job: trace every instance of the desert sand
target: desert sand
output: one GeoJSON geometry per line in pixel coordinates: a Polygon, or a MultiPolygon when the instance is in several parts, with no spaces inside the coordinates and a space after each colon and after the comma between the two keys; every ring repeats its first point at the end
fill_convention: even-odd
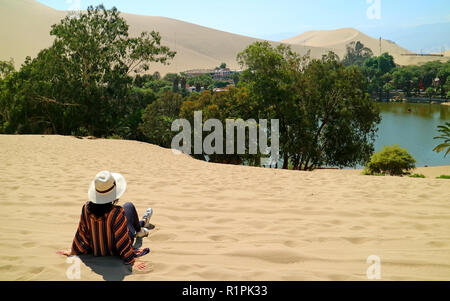
{"type": "MultiPolygon", "coordinates": [[[[128,181],[128,188],[120,203],[133,200],[140,215],[150,206],[156,210],[151,221],[156,226],[141,244],[152,252],[141,259],[151,267],[144,273],[131,273],[118,257],[95,258],[91,256],[81,256],[81,280],[366,280],[367,256],[376,255],[381,258],[381,276],[383,280],[450,280],[450,186],[448,180],[361,176],[358,170],[322,170],[314,172],[302,172],[212,164],[195,160],[185,155],[176,155],[169,150],[141,142],[110,140],[91,140],[60,136],[18,136],[0,135],[0,142],[0,251],[0,280],[68,280],[65,273],[71,264],[55,251],[70,247],[78,225],[82,204],[86,202],[89,183],[98,171],[106,169],[122,173],[128,181]]],[[[450,174],[450,166],[425,169],[436,174],[450,174]]]]}
{"type": "MultiPolygon", "coordinates": [[[[158,71],[163,75],[169,72],[181,72],[192,69],[214,68],[224,62],[232,69],[241,69],[236,60],[237,54],[245,49],[248,45],[261,40],[250,37],[229,33],[169,18],[121,13],[130,26],[130,36],[137,36],[143,31],[159,31],[162,37],[162,43],[178,53],[170,65],[152,64],[150,69],[151,73],[158,71]]],[[[53,38],[49,34],[52,25],[58,23],[68,12],[56,10],[33,0],[0,0],[0,41],[7,41],[0,46],[0,60],[8,60],[13,57],[17,70],[28,55],[35,58],[39,51],[52,45],[53,38]]],[[[375,55],[379,55],[379,44],[377,38],[372,38],[352,28],[345,28],[332,31],[316,31],[308,32],[296,37],[282,41],[282,43],[290,43],[294,51],[302,55],[310,51],[311,58],[319,58],[330,50],[334,51],[342,58],[345,53],[347,44],[352,41],[359,40],[372,49],[375,55]]],[[[382,40],[382,52],[388,51],[394,56],[396,63],[407,65],[421,63],[440,58],[414,57],[404,57],[399,54],[410,52],[391,42],[382,40]]],[[[281,42],[270,42],[276,46],[281,42]]]]}

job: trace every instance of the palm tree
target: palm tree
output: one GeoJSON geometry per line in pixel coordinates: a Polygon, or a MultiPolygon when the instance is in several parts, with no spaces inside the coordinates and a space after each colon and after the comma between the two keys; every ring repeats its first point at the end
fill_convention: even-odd
{"type": "Polygon", "coordinates": [[[446,122],[446,124],[444,125],[438,126],[440,134],[441,132],[442,134],[443,135],[433,138],[436,139],[440,139],[444,140],[444,143],[441,144],[434,148],[433,151],[435,151],[439,153],[447,149],[444,157],[446,157],[450,152],[450,122],[446,122]]]}
{"type": "Polygon", "coordinates": [[[188,78],[186,74],[183,72],[181,72],[180,75],[180,81],[181,89],[184,90],[186,89],[186,86],[188,78]]]}

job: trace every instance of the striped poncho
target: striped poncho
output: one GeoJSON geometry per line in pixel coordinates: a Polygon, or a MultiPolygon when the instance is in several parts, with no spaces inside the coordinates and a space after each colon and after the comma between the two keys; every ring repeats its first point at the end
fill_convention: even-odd
{"type": "Polygon", "coordinates": [[[142,256],[142,251],[135,250],[132,245],[132,241],[129,235],[125,213],[123,208],[119,206],[114,206],[113,209],[102,217],[98,218],[87,212],[87,203],[83,207],[79,224],[72,246],[72,253],[78,255],[91,253],[95,256],[113,256],[118,255],[123,259],[125,264],[134,264],[135,257],[142,256]]]}

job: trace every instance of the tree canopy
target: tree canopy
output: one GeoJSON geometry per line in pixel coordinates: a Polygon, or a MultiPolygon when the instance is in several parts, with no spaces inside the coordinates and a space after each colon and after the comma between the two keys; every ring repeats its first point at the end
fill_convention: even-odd
{"type": "Polygon", "coordinates": [[[3,131],[24,133],[45,132],[68,134],[84,127],[91,135],[101,136],[110,134],[120,128],[129,127],[127,118],[133,115],[132,111],[141,109],[129,96],[133,73],[149,70],[149,63],[155,62],[166,64],[175,56],[175,52],[161,45],[161,36],[156,32],[143,32],[137,37],[129,37],[129,27],[116,8],[108,10],[101,5],[96,7],[90,7],[75,17],[68,16],[52,27],[50,34],[55,38],[52,46],[41,51],[35,59],[28,58],[20,71],[11,80],[11,88],[18,87],[10,95],[2,99],[9,111],[3,123],[3,131]]]}
{"type": "Polygon", "coordinates": [[[373,144],[380,119],[378,110],[368,95],[365,78],[357,68],[346,68],[334,53],[330,53],[319,60],[310,60],[308,56],[302,57],[292,51],[289,46],[281,45],[275,48],[266,42],[257,42],[239,54],[238,59],[242,66],[248,68],[241,74],[240,85],[248,90],[250,96],[257,102],[255,115],[269,119],[276,118],[280,123],[280,145],[285,169],[292,163],[294,169],[310,170],[324,165],[339,166],[352,166],[366,162],[373,151],[373,144]]]}

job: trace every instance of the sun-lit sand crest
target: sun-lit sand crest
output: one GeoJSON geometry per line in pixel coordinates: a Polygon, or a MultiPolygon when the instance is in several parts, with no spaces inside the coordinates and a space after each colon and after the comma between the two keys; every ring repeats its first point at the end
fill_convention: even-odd
{"type": "MultiPolygon", "coordinates": [[[[128,182],[128,189],[122,201],[134,201],[141,216],[147,207],[156,208],[152,221],[156,227],[142,243],[152,252],[141,259],[150,264],[150,271],[132,274],[119,258],[81,257],[81,280],[366,280],[367,257],[374,255],[381,257],[382,280],[448,280],[450,273],[450,188],[448,180],[361,176],[357,170],[320,170],[312,173],[212,164],[195,160],[185,155],[174,155],[172,151],[148,144],[130,141],[80,139],[60,136],[2,136],[0,140],[0,182],[3,186],[0,190],[0,280],[67,280],[66,271],[70,266],[65,257],[55,254],[56,250],[69,247],[77,227],[82,205],[86,200],[89,182],[99,170],[108,169],[123,173],[128,182]]],[[[450,166],[418,170],[426,175],[450,174],[450,166]]]]}

